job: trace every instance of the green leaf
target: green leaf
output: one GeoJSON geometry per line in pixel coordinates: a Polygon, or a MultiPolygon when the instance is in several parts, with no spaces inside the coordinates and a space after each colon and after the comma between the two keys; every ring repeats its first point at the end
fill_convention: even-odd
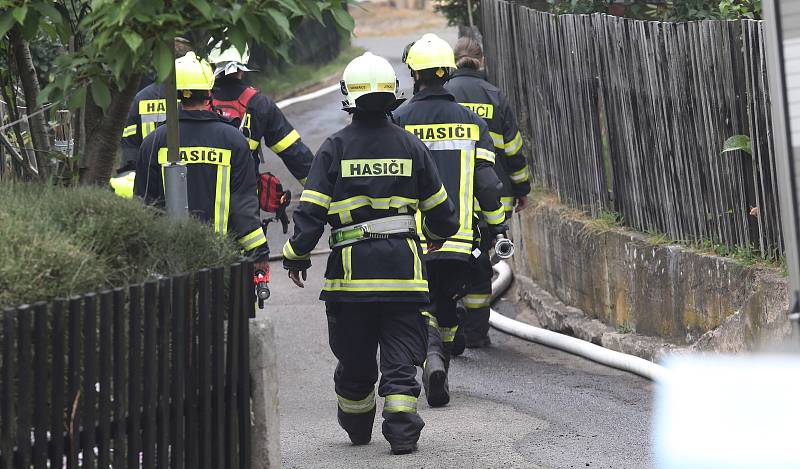
{"type": "Polygon", "coordinates": [[[271,8],[266,11],[275,22],[286,36],[291,37],[292,35],[289,21],[287,17],[281,12],[271,8]]]}
{"type": "Polygon", "coordinates": [[[744,135],[734,135],[726,140],[723,145],[722,153],[730,152],[740,150],[752,155],[752,146],[751,137],[744,135]]]}
{"type": "Polygon", "coordinates": [[[204,18],[211,21],[214,17],[213,11],[211,5],[205,0],[190,0],[190,3],[202,14],[204,18]]]}
{"type": "Polygon", "coordinates": [[[85,102],[86,94],[86,87],[82,87],[71,91],[69,97],[67,104],[69,109],[76,109],[82,107],[85,102]]]}
{"type": "Polygon", "coordinates": [[[52,21],[56,23],[60,23],[64,20],[59,10],[49,3],[45,2],[38,2],[33,4],[33,8],[35,9],[44,16],[48,18],[52,21]]]}
{"type": "Polygon", "coordinates": [[[99,79],[94,79],[91,84],[91,95],[94,102],[104,110],[107,108],[111,101],[111,95],[109,90],[106,84],[103,80],[99,79]]]}
{"type": "Polygon", "coordinates": [[[12,15],[17,22],[21,25],[23,24],[27,15],[28,8],[25,4],[21,6],[17,7],[12,10],[12,15]]]}
{"type": "Polygon", "coordinates": [[[137,33],[133,31],[122,31],[123,38],[131,50],[132,51],[137,51],[143,40],[141,36],[137,33]]]}
{"type": "Polygon", "coordinates": [[[158,75],[158,81],[161,82],[165,81],[174,68],[174,57],[172,47],[162,41],[157,43],[154,53],[154,62],[158,75]]]}
{"type": "Polygon", "coordinates": [[[335,8],[330,10],[333,17],[336,22],[340,27],[349,32],[352,32],[355,26],[354,18],[346,11],[339,8],[335,8]]]}
{"type": "Polygon", "coordinates": [[[15,18],[11,15],[0,15],[0,37],[5,36],[6,33],[11,30],[15,23],[15,18]]]}

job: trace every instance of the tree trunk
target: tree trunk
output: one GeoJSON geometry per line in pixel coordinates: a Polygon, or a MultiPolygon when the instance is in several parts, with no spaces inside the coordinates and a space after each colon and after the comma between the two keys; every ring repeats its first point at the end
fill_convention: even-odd
{"type": "Polygon", "coordinates": [[[38,103],[38,98],[41,91],[28,42],[23,38],[20,26],[16,24],[11,30],[9,35],[17,68],[23,88],[28,115],[35,114],[28,121],[40,178],[46,178],[50,173],[51,162],[49,153],[51,149],[49,137],[46,127],[45,113],[34,114],[42,108],[38,103]]]}
{"type": "Polygon", "coordinates": [[[112,88],[113,100],[103,116],[102,111],[91,99],[91,94],[87,92],[86,115],[85,113],[86,154],[84,160],[86,164],[86,171],[82,174],[81,183],[86,184],[93,184],[100,185],[107,184],[112,174],[118,151],[120,147],[122,133],[127,120],[128,112],[138,90],[141,75],[137,73],[129,76],[124,88],[118,91],[112,88]],[[97,118],[102,114],[102,119],[97,118]]]}

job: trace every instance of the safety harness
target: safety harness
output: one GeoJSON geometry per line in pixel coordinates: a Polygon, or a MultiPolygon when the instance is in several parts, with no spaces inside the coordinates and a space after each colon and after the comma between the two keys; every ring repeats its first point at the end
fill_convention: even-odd
{"type": "Polygon", "coordinates": [[[246,87],[239,97],[233,100],[223,100],[213,99],[213,108],[220,114],[227,119],[234,121],[241,131],[250,125],[245,118],[250,100],[258,93],[258,90],[252,87],[246,87]]]}
{"type": "Polygon", "coordinates": [[[334,248],[353,244],[363,240],[371,239],[407,238],[416,236],[416,222],[414,217],[410,215],[398,215],[389,217],[381,218],[340,228],[332,231],[329,240],[330,247],[334,248]]]}

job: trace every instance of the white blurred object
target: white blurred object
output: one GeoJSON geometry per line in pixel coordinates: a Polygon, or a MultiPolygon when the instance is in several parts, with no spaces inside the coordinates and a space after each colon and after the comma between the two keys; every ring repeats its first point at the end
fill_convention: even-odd
{"type": "Polygon", "coordinates": [[[657,385],[654,431],[656,466],[661,469],[733,469],[752,468],[767,469],[800,468],[800,453],[797,448],[800,435],[800,357],[789,355],[763,355],[759,356],[688,356],[671,358],[665,363],[670,374],[657,385]]]}

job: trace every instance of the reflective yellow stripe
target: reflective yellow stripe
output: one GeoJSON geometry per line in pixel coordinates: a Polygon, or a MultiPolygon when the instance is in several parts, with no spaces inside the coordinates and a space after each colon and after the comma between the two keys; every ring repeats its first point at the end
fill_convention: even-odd
{"type": "Polygon", "coordinates": [[[443,245],[437,252],[453,252],[462,254],[471,255],[473,248],[471,243],[462,242],[450,240],[447,240],[443,245]]]}
{"type": "Polygon", "coordinates": [[[344,225],[350,224],[353,221],[352,216],[350,211],[343,211],[338,214],[340,218],[340,222],[344,225]]]}
{"type": "Polygon", "coordinates": [[[298,180],[301,186],[305,186],[306,182],[307,182],[307,178],[303,178],[298,180]]]}
{"type": "Polygon", "coordinates": [[[214,223],[215,231],[222,235],[227,234],[230,200],[230,174],[229,176],[230,167],[221,165],[217,167],[215,200],[214,223]]]}
{"type": "Polygon", "coordinates": [[[529,177],[528,171],[528,167],[526,164],[523,168],[518,171],[511,173],[509,177],[513,183],[518,184],[523,182],[528,181],[529,177]]]}
{"type": "Polygon", "coordinates": [[[490,135],[493,141],[494,147],[498,149],[504,149],[505,145],[504,144],[504,140],[502,135],[494,132],[490,132],[490,135]]]}
{"type": "Polygon", "coordinates": [[[505,211],[502,205],[499,208],[493,211],[488,211],[484,210],[482,213],[484,217],[488,224],[492,225],[496,225],[502,223],[505,219],[505,211]]]}
{"type": "Polygon", "coordinates": [[[428,318],[428,325],[431,327],[438,329],[438,321],[435,316],[434,316],[430,313],[426,311],[422,311],[421,313],[424,317],[428,318]]]}
{"type": "Polygon", "coordinates": [[[460,231],[468,232],[472,232],[473,226],[473,216],[474,212],[473,203],[474,155],[473,151],[461,150],[461,159],[459,187],[459,219],[460,231]]]}
{"type": "Polygon", "coordinates": [[[448,343],[453,342],[458,329],[458,325],[449,328],[447,327],[439,327],[440,335],[443,343],[448,343]]]}
{"type": "Polygon", "coordinates": [[[386,396],[383,410],[387,412],[400,412],[417,413],[417,398],[412,396],[395,394],[386,396]]]}
{"type": "Polygon", "coordinates": [[[143,138],[150,134],[151,133],[156,129],[156,123],[154,122],[143,122],[142,125],[142,136],[143,138]]]}
{"type": "Polygon", "coordinates": [[[259,147],[260,143],[259,141],[248,138],[247,137],[248,144],[251,151],[254,151],[259,147]]]}
{"type": "Polygon", "coordinates": [[[423,280],[422,267],[421,261],[419,257],[418,245],[416,241],[412,239],[407,239],[408,244],[411,250],[413,259],[414,277],[415,280],[423,280]]]}
{"type": "Polygon", "coordinates": [[[494,164],[495,162],[495,153],[491,151],[481,148],[477,148],[476,155],[477,159],[482,159],[488,161],[489,161],[494,164]]]}
{"type": "Polygon", "coordinates": [[[516,136],[512,141],[505,144],[505,156],[513,156],[517,154],[522,147],[523,141],[520,132],[517,132],[516,136]]]}
{"type": "Polygon", "coordinates": [[[443,202],[447,199],[447,194],[445,189],[443,184],[435,194],[420,202],[419,206],[421,210],[425,211],[429,211],[443,202]]]}
{"type": "Polygon", "coordinates": [[[423,292],[428,292],[428,282],[423,280],[385,279],[356,279],[352,280],[336,279],[327,279],[323,287],[324,291],[340,291],[363,292],[388,291],[423,292]]]}
{"type": "Polygon", "coordinates": [[[125,127],[123,131],[122,137],[125,138],[136,134],[137,125],[136,124],[125,127]]]}
{"type": "Polygon", "coordinates": [[[502,198],[501,196],[501,202],[505,211],[513,211],[514,207],[515,199],[514,197],[503,196],[502,198]]]}
{"type": "Polygon", "coordinates": [[[394,196],[386,198],[374,198],[362,195],[356,196],[341,200],[332,202],[329,208],[329,214],[336,214],[345,211],[351,211],[364,206],[369,206],[374,209],[385,209],[406,207],[407,206],[416,211],[418,200],[398,196],[394,196]]]}
{"type": "Polygon", "coordinates": [[[283,248],[282,253],[283,257],[289,260],[305,260],[310,258],[310,253],[303,255],[298,255],[293,248],[289,240],[288,239],[283,248]]]}
{"type": "Polygon", "coordinates": [[[463,299],[463,304],[465,308],[470,309],[476,309],[488,307],[490,304],[490,299],[491,295],[487,294],[467,294],[463,299]]]}
{"type": "Polygon", "coordinates": [[[249,251],[268,242],[261,226],[243,237],[238,240],[239,244],[241,245],[243,250],[249,251]]]}
{"type": "Polygon", "coordinates": [[[327,210],[328,210],[331,201],[331,197],[323,193],[315,191],[309,189],[305,189],[302,193],[300,199],[301,202],[307,202],[315,204],[327,210]]]}
{"type": "Polygon", "coordinates": [[[352,281],[352,256],[351,258],[352,250],[352,246],[347,246],[342,249],[343,276],[345,281],[352,281]]]}
{"type": "Polygon", "coordinates": [[[344,413],[357,414],[366,413],[372,411],[375,407],[376,403],[374,389],[368,396],[360,400],[349,400],[337,394],[337,402],[338,406],[344,413]]]}
{"type": "Polygon", "coordinates": [[[288,148],[294,143],[300,139],[300,135],[296,130],[292,130],[291,132],[275,144],[270,147],[273,152],[278,153],[282,152],[288,148]]]}

